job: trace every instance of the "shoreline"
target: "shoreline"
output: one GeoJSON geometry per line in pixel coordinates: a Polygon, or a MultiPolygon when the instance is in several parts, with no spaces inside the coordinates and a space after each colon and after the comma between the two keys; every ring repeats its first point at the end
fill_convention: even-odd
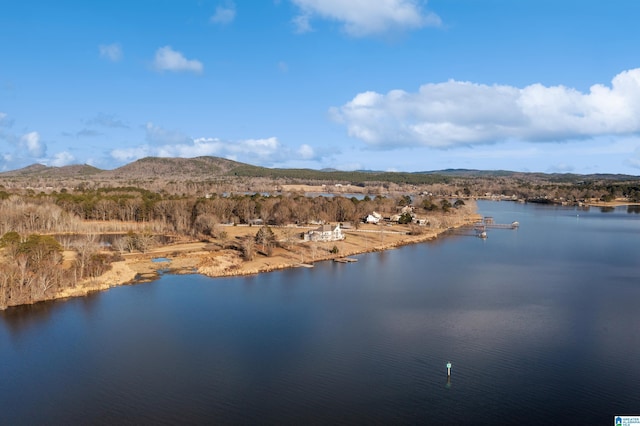
{"type": "MultiPolygon", "coordinates": [[[[226,277],[247,276],[304,266],[311,267],[315,263],[363,254],[390,250],[405,246],[435,240],[450,230],[472,225],[482,218],[479,214],[474,213],[458,219],[453,226],[425,230],[421,235],[407,235],[409,227],[404,225],[384,226],[366,226],[357,230],[345,230],[345,240],[335,242],[295,243],[288,247],[278,247],[270,257],[258,252],[253,260],[242,260],[237,250],[226,248],[213,251],[207,248],[212,243],[202,242],[191,242],[157,247],[146,253],[129,253],[123,255],[124,260],[112,263],[112,268],[101,276],[83,281],[77,287],[62,290],[41,301],[48,301],[87,296],[91,293],[121,286],[137,284],[154,281],[164,274],[198,274],[213,278],[226,277]],[[339,248],[337,253],[330,252],[335,246],[339,248]],[[167,261],[156,261],[160,258],[167,261]]],[[[239,234],[255,233],[256,227],[233,227],[243,229],[239,234]]],[[[273,230],[281,236],[290,228],[284,227],[273,230]]]]}
{"type": "MultiPolygon", "coordinates": [[[[15,307],[85,296],[95,292],[104,291],[115,287],[152,282],[160,278],[162,274],[196,274],[214,278],[248,276],[298,267],[312,267],[315,263],[364,254],[390,250],[409,245],[432,241],[452,230],[472,225],[483,219],[478,212],[470,212],[462,215],[446,217],[447,226],[421,229],[422,233],[418,235],[409,235],[410,225],[362,225],[357,229],[343,230],[346,240],[331,242],[303,242],[299,240],[288,244],[283,240],[314,227],[271,227],[279,238],[280,246],[274,249],[271,256],[258,252],[253,260],[243,260],[238,250],[230,248],[219,242],[187,241],[156,247],[144,253],[126,253],[122,255],[124,260],[113,262],[110,270],[100,276],[83,280],[76,287],[64,289],[35,302],[8,306],[0,311],[15,307]],[[335,247],[339,249],[337,253],[330,252],[335,247]],[[167,261],[157,261],[163,257],[167,261]]],[[[224,226],[231,239],[254,235],[259,228],[248,225],[224,226]]],[[[607,202],[593,201],[583,206],[600,207],[636,206],[640,204],[621,200],[607,202]]]]}
{"type": "Polygon", "coordinates": [[[640,206],[640,203],[627,201],[612,201],[608,202],[602,201],[594,201],[590,202],[586,202],[585,205],[591,207],[610,207],[631,206],[640,206]]]}

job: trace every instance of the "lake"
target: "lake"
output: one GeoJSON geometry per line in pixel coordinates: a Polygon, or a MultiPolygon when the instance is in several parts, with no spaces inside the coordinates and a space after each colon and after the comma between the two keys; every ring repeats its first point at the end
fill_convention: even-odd
{"type": "Polygon", "coordinates": [[[640,414],[640,216],[634,209],[583,209],[504,202],[478,202],[480,213],[500,223],[521,222],[519,230],[489,229],[487,240],[458,234],[385,252],[358,256],[358,264],[317,263],[315,269],[300,268],[247,277],[221,278],[165,275],[155,282],[116,288],[84,298],[39,304],[0,312],[0,424],[535,424],[612,424],[613,415],[640,414]],[[447,379],[446,362],[452,362],[451,379],[447,379]]]}

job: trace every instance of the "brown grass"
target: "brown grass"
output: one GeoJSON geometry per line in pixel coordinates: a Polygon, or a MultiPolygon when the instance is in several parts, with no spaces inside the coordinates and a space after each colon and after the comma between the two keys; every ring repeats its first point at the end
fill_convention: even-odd
{"type": "MultiPolygon", "coordinates": [[[[232,247],[235,241],[249,236],[254,237],[260,227],[242,226],[230,226],[224,227],[228,237],[224,241],[202,242],[191,241],[154,248],[146,253],[131,253],[123,255],[124,260],[113,264],[112,269],[103,275],[95,279],[86,280],[75,288],[60,292],[54,298],[74,297],[120,285],[149,280],[158,276],[158,270],[167,269],[173,273],[197,273],[213,277],[244,275],[254,274],[299,266],[302,262],[306,264],[364,253],[391,249],[401,246],[435,239],[447,229],[423,228],[424,232],[419,235],[409,235],[410,225],[363,225],[357,230],[345,230],[346,237],[343,241],[329,242],[303,242],[301,239],[287,242],[287,236],[293,233],[296,237],[312,228],[295,227],[272,228],[279,241],[279,246],[274,249],[270,257],[260,252],[260,245],[255,246],[258,252],[253,260],[248,261],[242,260],[240,251],[232,247]],[[170,262],[155,263],[151,260],[160,257],[168,257],[170,262]],[[334,246],[338,248],[338,253],[330,253],[334,246]]],[[[458,218],[454,227],[470,224],[478,220],[479,216],[474,214],[458,218]]]]}

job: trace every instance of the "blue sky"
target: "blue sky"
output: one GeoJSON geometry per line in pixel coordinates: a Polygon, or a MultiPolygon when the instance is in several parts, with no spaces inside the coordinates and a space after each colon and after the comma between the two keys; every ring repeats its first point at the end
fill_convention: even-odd
{"type": "Polygon", "coordinates": [[[237,0],[35,1],[2,1],[0,8],[0,170],[12,170],[35,163],[57,166],[87,163],[107,170],[146,156],[218,156],[262,166],[415,171],[463,168],[551,172],[640,174],[640,26],[640,2],[633,0],[518,0],[237,0]]]}

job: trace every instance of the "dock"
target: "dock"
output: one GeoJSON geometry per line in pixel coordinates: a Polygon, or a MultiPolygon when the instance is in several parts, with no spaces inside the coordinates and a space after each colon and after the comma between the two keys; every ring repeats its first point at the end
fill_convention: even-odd
{"type": "Polygon", "coordinates": [[[351,263],[356,262],[359,260],[355,258],[350,258],[346,257],[348,258],[338,258],[332,259],[335,261],[333,262],[342,263],[351,263]]]}
{"type": "Polygon", "coordinates": [[[495,223],[492,217],[484,217],[483,220],[472,225],[459,228],[452,230],[451,232],[456,235],[474,236],[479,237],[483,239],[487,238],[487,229],[510,229],[514,230],[519,228],[520,225],[519,222],[515,221],[509,224],[505,224],[495,223]]]}
{"type": "Polygon", "coordinates": [[[300,263],[296,265],[297,267],[312,268],[315,266],[312,264],[300,263]]]}
{"type": "Polygon", "coordinates": [[[515,229],[519,227],[519,223],[518,222],[514,222],[510,224],[494,224],[486,225],[486,228],[501,229],[515,229]]]}
{"type": "Polygon", "coordinates": [[[517,229],[519,226],[519,222],[515,221],[509,224],[503,224],[495,223],[492,217],[484,217],[482,222],[477,225],[482,225],[486,228],[501,229],[517,229]]]}

